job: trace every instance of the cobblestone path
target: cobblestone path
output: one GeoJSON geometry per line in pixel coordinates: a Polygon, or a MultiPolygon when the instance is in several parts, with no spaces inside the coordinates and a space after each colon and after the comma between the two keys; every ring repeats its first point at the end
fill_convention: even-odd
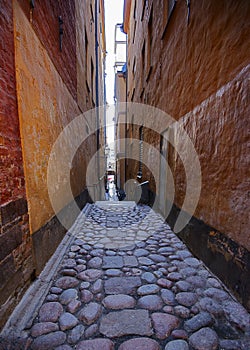
{"type": "MultiPolygon", "coordinates": [[[[249,332],[250,317],[246,310],[234,299],[219,280],[204,266],[202,262],[194,257],[186,247],[163,221],[161,217],[146,206],[137,206],[127,202],[114,203],[110,203],[88,205],[88,211],[80,216],[64,252],[51,280],[47,281],[48,287],[45,293],[37,297],[33,292],[33,298],[26,297],[34,303],[32,315],[21,328],[23,338],[17,349],[45,350],[50,349],[63,350],[183,350],[250,349],[249,332]]],[[[19,319],[17,314],[8,325],[9,337],[17,336],[16,325],[24,322],[19,319]]]]}

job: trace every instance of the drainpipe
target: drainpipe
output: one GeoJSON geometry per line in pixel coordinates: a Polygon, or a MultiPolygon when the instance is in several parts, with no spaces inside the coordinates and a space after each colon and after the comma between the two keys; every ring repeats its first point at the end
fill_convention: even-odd
{"type": "MultiPolygon", "coordinates": [[[[125,177],[124,181],[126,184],[127,176],[128,163],[127,156],[127,131],[128,117],[127,119],[128,109],[127,105],[128,101],[128,36],[126,33],[126,98],[125,100],[126,104],[125,121],[125,177]]],[[[124,187],[124,184],[123,185],[124,187]]]]}
{"type": "Polygon", "coordinates": [[[106,99],[106,52],[105,54],[103,64],[103,77],[104,87],[103,85],[104,91],[104,153],[105,161],[104,165],[105,181],[105,190],[106,188],[107,170],[107,159],[106,155],[107,141],[107,116],[106,99]]]}
{"type": "Polygon", "coordinates": [[[126,89],[125,110],[126,108],[125,115],[125,172],[125,184],[128,177],[128,158],[127,160],[128,152],[127,134],[128,118],[128,38],[129,22],[131,7],[131,0],[125,0],[124,2],[123,15],[123,31],[126,35],[126,89]]]}
{"type": "Polygon", "coordinates": [[[127,154],[128,156],[127,145],[127,134],[128,116],[128,75],[128,35],[124,30],[124,28],[122,28],[123,33],[126,35],[126,69],[125,82],[126,86],[125,88],[126,92],[125,101],[125,151],[125,161],[124,178],[124,182],[123,187],[126,182],[128,176],[127,172],[128,166],[127,154]]]}
{"type": "Polygon", "coordinates": [[[98,29],[98,18],[99,8],[98,3],[99,5],[99,0],[95,0],[95,56],[96,66],[95,85],[96,103],[95,108],[96,106],[96,126],[97,132],[96,136],[97,156],[97,167],[98,191],[99,199],[101,199],[100,174],[100,157],[99,153],[100,139],[100,132],[99,127],[100,129],[99,112],[99,56],[98,29]]]}
{"type": "Polygon", "coordinates": [[[106,152],[107,146],[107,104],[106,85],[106,75],[107,77],[106,68],[106,50],[105,52],[104,61],[103,65],[104,63],[104,154],[105,160],[104,167],[105,179],[104,183],[105,189],[106,191],[107,177],[107,169],[108,165],[106,152]]]}

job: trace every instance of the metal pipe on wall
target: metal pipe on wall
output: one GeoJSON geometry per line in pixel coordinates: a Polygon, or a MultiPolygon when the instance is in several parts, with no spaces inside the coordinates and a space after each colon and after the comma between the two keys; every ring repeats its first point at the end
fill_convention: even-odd
{"type": "MultiPolygon", "coordinates": [[[[96,117],[96,132],[97,160],[97,174],[98,182],[100,177],[100,159],[98,149],[99,151],[100,141],[100,134],[99,107],[99,54],[98,47],[99,49],[98,34],[98,18],[99,8],[98,3],[99,5],[99,0],[95,0],[95,61],[96,65],[95,78],[95,91],[96,97],[95,101],[96,117]]],[[[99,194],[99,198],[101,198],[101,183],[99,182],[99,186],[98,192],[99,194]]]]}

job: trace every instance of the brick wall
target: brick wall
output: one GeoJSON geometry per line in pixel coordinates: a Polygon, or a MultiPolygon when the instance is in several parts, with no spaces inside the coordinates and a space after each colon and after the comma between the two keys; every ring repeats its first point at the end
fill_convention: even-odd
{"type": "Polygon", "coordinates": [[[1,194],[0,207],[0,310],[1,317],[0,320],[0,328],[2,327],[8,316],[20,299],[23,293],[31,281],[34,267],[33,262],[30,237],[29,232],[29,223],[27,203],[26,198],[21,145],[19,127],[16,92],[14,49],[13,32],[13,23],[12,2],[0,0],[0,49],[1,53],[0,60],[0,147],[1,162],[0,179],[0,190],[1,194]]]}
{"type": "Polygon", "coordinates": [[[77,95],[77,76],[76,53],[76,32],[75,9],[75,1],[69,0],[60,1],[42,0],[36,0],[34,3],[34,9],[31,9],[29,1],[18,0],[26,16],[30,22],[39,39],[46,49],[49,56],[62,78],[73,97],[76,99],[77,95]],[[63,23],[62,27],[63,31],[62,42],[62,51],[60,51],[59,40],[59,16],[61,16],[63,23]]]}
{"type": "Polygon", "coordinates": [[[1,38],[0,43],[0,51],[1,49],[0,62],[1,77],[0,84],[0,120],[1,126],[0,130],[1,152],[1,179],[0,183],[1,197],[0,203],[3,204],[21,197],[25,197],[24,176],[22,162],[22,156],[19,127],[16,93],[16,87],[14,59],[13,23],[12,16],[12,6],[11,2],[1,0],[0,5],[1,14],[0,21],[1,38]]]}

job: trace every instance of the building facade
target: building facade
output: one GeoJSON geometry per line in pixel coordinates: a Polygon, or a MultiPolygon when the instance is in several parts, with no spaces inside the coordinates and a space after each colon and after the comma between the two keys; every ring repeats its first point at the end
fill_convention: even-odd
{"type": "MultiPolygon", "coordinates": [[[[149,181],[150,191],[156,195],[159,210],[165,215],[171,205],[171,211],[167,215],[167,220],[173,228],[186,199],[186,193],[194,164],[190,160],[186,141],[183,137],[183,129],[191,141],[199,160],[201,175],[201,190],[197,207],[194,212],[189,213],[192,217],[188,224],[177,234],[186,242],[193,253],[204,261],[210,269],[218,275],[248,309],[250,308],[249,257],[250,242],[248,230],[249,226],[249,217],[247,211],[249,207],[249,155],[247,151],[247,136],[249,128],[249,82],[250,66],[249,37],[250,3],[246,0],[234,1],[196,0],[190,1],[156,0],[124,0],[124,29],[128,36],[128,83],[127,97],[129,102],[144,104],[157,108],[166,113],[166,118],[160,119],[159,131],[155,132],[150,127],[146,116],[136,125],[130,120],[127,126],[127,139],[140,140],[142,136],[144,142],[154,146],[160,157],[150,157],[144,152],[143,161],[129,160],[127,166],[127,178],[137,178],[140,172],[141,181],[149,181]],[[175,191],[172,205],[166,190],[172,175],[175,191]],[[150,169],[158,169],[157,176],[152,176],[150,169]],[[161,164],[160,155],[166,160],[168,165],[161,164]]],[[[128,141],[127,152],[133,152],[133,141],[128,141]]],[[[193,193],[197,190],[193,185],[193,193]]]]}
{"type": "MultiPolygon", "coordinates": [[[[84,115],[90,110],[105,103],[104,74],[106,49],[105,45],[104,6],[103,1],[91,1],[70,0],[60,1],[45,0],[30,1],[16,0],[12,1],[0,0],[0,47],[1,51],[0,66],[1,77],[0,104],[1,128],[0,132],[1,166],[0,185],[1,189],[0,276],[0,311],[1,317],[0,326],[1,328],[29,285],[40,272],[64,236],[67,228],[58,220],[58,213],[52,203],[48,182],[53,183],[52,189],[55,193],[58,211],[62,211],[64,216],[69,215],[69,226],[74,219],[70,214],[71,203],[74,198],[81,209],[89,199],[86,183],[86,169],[91,159],[103,142],[104,116],[103,108],[84,115]],[[59,137],[66,129],[68,137],[64,137],[65,146],[62,143],[62,152],[57,159],[57,165],[60,169],[52,179],[48,177],[48,166],[56,143],[59,137]],[[66,179],[64,172],[67,152],[72,153],[69,178],[70,196],[65,185],[66,179]],[[78,119],[79,130],[68,127],[78,119]],[[76,139],[80,142],[79,147],[76,143],[76,139]]],[[[101,164],[96,163],[95,167],[101,172],[101,164]]],[[[93,179],[96,184],[99,178],[97,173],[93,179]]],[[[95,162],[101,161],[96,157],[95,162]]]]}
{"type": "Polygon", "coordinates": [[[125,181],[125,160],[126,156],[125,151],[125,137],[126,115],[126,99],[127,81],[126,77],[127,71],[126,61],[127,47],[127,41],[126,35],[123,31],[123,24],[117,23],[115,26],[115,34],[114,49],[115,56],[114,71],[115,75],[114,92],[114,99],[115,115],[114,119],[115,123],[115,131],[114,135],[115,143],[115,156],[116,184],[118,189],[124,189],[125,181]]]}
{"type": "Polygon", "coordinates": [[[115,143],[116,163],[117,185],[118,188],[124,189],[125,181],[125,165],[126,159],[125,161],[126,156],[125,151],[125,139],[126,117],[126,72],[118,71],[115,75],[115,96],[116,100],[115,109],[115,143]]]}

